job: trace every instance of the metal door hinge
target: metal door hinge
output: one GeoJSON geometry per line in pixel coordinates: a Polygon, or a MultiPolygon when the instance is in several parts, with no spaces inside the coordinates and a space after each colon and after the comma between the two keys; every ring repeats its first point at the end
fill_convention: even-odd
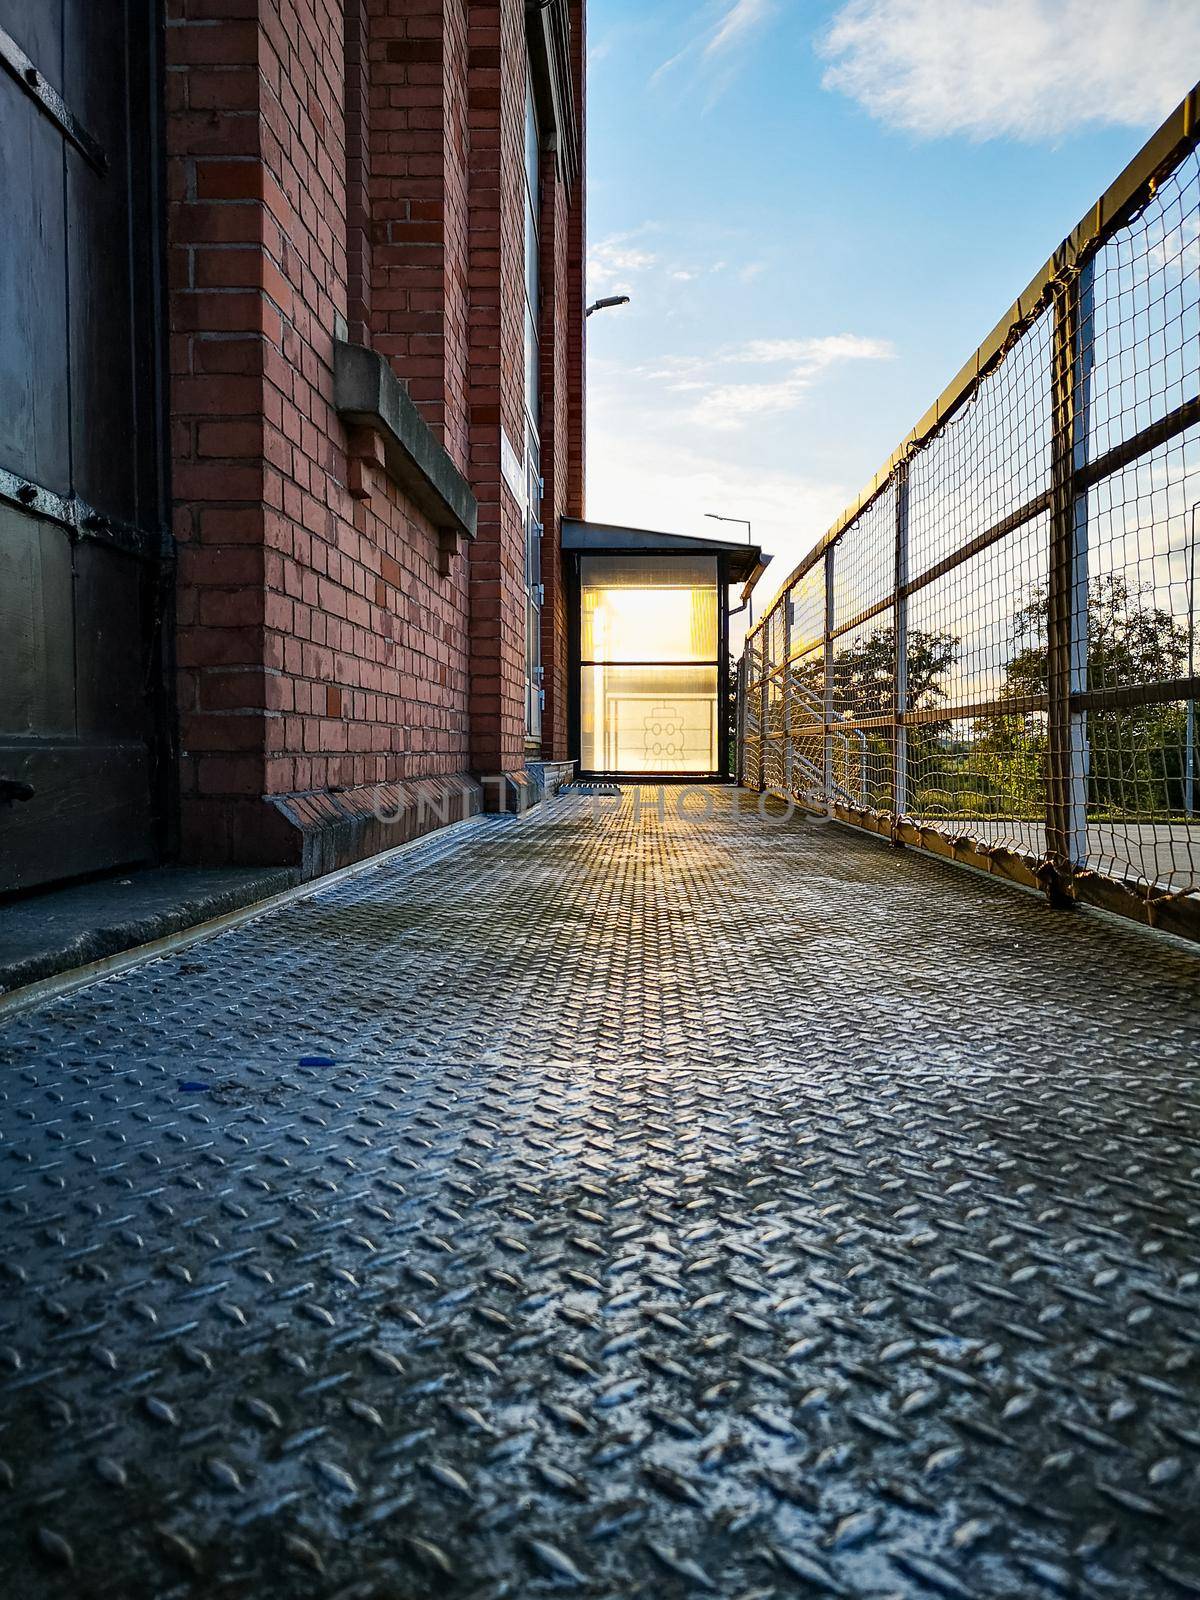
{"type": "Polygon", "coordinates": [[[24,781],[12,778],[0,777],[0,806],[6,806],[16,802],[26,802],[33,798],[35,791],[31,785],[24,781]]]}
{"type": "Polygon", "coordinates": [[[57,89],[46,80],[13,37],[0,27],[0,68],[5,69],[42,111],[76,147],[99,173],[107,171],[108,161],[103,148],[74,115],[57,89]]]}

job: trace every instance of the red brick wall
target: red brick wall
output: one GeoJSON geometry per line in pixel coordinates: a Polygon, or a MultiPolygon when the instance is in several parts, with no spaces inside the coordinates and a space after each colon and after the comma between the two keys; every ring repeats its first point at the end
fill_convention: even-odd
{"type": "Polygon", "coordinates": [[[278,309],[266,290],[262,195],[231,198],[221,190],[262,187],[258,26],[243,4],[169,0],[166,48],[171,406],[175,531],[178,544],[177,651],[185,851],[194,851],[195,800],[205,793],[258,812],[265,781],[267,708],[275,687],[265,652],[265,422],[262,401],[267,340],[281,337],[278,309]]]}
{"type": "Polygon", "coordinates": [[[467,469],[467,253],[466,0],[370,0],[370,110],[372,253],[372,344],[391,359],[417,405],[461,471],[467,469]]]}
{"type": "MultiPolygon", "coordinates": [[[[524,556],[521,512],[500,478],[500,426],[522,448],[524,8],[515,0],[167,0],[171,413],[178,550],[179,690],[184,848],[193,860],[262,860],[287,855],[286,830],[262,797],[474,770],[490,773],[523,766],[524,556]],[[339,323],[386,354],[480,498],[480,538],[440,576],[435,531],[379,469],[351,494],[346,432],[333,409],[332,350],[339,323]]],[[[549,415],[561,441],[563,360],[571,393],[571,295],[578,299],[574,211],[565,235],[556,211],[549,415]]],[[[554,507],[569,505],[580,473],[556,445],[554,507]]]]}
{"type": "Polygon", "coordinates": [[[479,501],[479,532],[470,554],[471,746],[473,768],[486,775],[514,771],[524,767],[525,560],[523,512],[502,480],[500,434],[503,426],[518,453],[524,449],[524,141],[526,56],[523,0],[472,0],[468,7],[469,225],[469,281],[470,479],[479,501]]]}
{"type": "MultiPolygon", "coordinates": [[[[547,759],[564,760],[570,752],[567,719],[569,688],[568,619],[561,553],[561,523],[563,516],[583,516],[583,406],[585,185],[582,172],[570,187],[562,179],[555,156],[549,153],[543,161],[542,278],[544,288],[541,330],[542,390],[542,455],[546,492],[543,508],[543,574],[545,581],[542,638],[546,698],[543,719],[542,755],[547,759]]],[[[583,5],[572,6],[574,91],[582,131],[585,90],[583,72],[585,52],[583,5]]]]}
{"type": "Polygon", "coordinates": [[[370,344],[372,323],[371,294],[371,186],[369,21],[367,0],[344,0],[344,87],[346,194],[347,306],[348,336],[353,343],[370,344]]]}
{"type": "Polygon", "coordinates": [[[572,62],[580,140],[580,178],[571,209],[568,242],[568,405],[570,421],[568,515],[577,518],[585,517],[586,411],[586,329],[585,314],[587,234],[586,229],[586,160],[587,138],[586,93],[586,0],[570,0],[572,31],[572,62]]]}
{"type": "Polygon", "coordinates": [[[342,101],[344,48],[342,0],[263,0],[257,22],[247,0],[171,0],[168,45],[173,475],[179,548],[179,690],[184,848],[192,859],[261,859],[282,849],[279,822],[260,796],[459,771],[467,766],[466,562],[458,556],[448,577],[439,577],[437,538],[425,519],[378,473],[368,501],[348,494],[345,432],[331,406],[335,315],[347,313],[347,159],[342,101]]]}
{"type": "Polygon", "coordinates": [[[567,612],[561,560],[561,519],[567,512],[569,496],[569,428],[568,353],[569,336],[568,269],[569,199],[565,184],[558,181],[556,156],[549,152],[543,156],[541,236],[541,275],[547,293],[543,294],[540,347],[543,401],[541,419],[541,456],[545,488],[542,506],[544,602],[542,616],[542,646],[545,698],[542,728],[542,755],[548,759],[565,759],[567,747],[567,612]]]}
{"type": "Polygon", "coordinates": [[[443,129],[445,266],[443,292],[443,355],[446,391],[446,447],[463,472],[469,472],[470,379],[469,374],[469,265],[470,261],[469,212],[468,7],[465,0],[446,0],[444,9],[447,44],[443,81],[443,129]]]}

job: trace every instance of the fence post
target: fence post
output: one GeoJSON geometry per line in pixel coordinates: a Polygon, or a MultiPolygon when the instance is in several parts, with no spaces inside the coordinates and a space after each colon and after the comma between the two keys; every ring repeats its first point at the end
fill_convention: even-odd
{"type": "Polygon", "coordinates": [[[791,641],[791,607],[790,590],[785,589],[781,597],[782,608],[782,657],[781,706],[783,741],[783,756],[782,760],[783,784],[785,791],[790,798],[793,792],[792,704],[791,641]]]}
{"type": "Polygon", "coordinates": [[[756,724],[757,738],[757,752],[755,788],[762,792],[766,787],[766,729],[765,716],[767,705],[767,691],[765,679],[765,628],[761,628],[755,640],[755,651],[752,659],[753,683],[749,691],[753,701],[753,716],[756,724]]]}
{"type": "Polygon", "coordinates": [[[745,785],[745,730],[747,663],[747,652],[744,646],[737,664],[737,677],[735,719],[735,780],[739,787],[745,785]]]}
{"type": "Polygon", "coordinates": [[[1070,884],[1075,870],[1086,865],[1089,749],[1086,712],[1072,710],[1071,697],[1087,688],[1088,540],[1086,494],[1076,494],[1077,474],[1086,463],[1092,349],[1093,269],[1090,257],[1055,296],[1052,356],[1051,510],[1047,615],[1047,686],[1046,855],[1052,870],[1046,889],[1053,904],[1070,904],[1070,884]]]}
{"type": "MultiPolygon", "coordinates": [[[[909,469],[908,462],[902,462],[896,472],[894,612],[894,713],[893,818],[895,822],[908,814],[908,749],[907,726],[903,719],[908,709],[908,597],[906,591],[909,575],[908,548],[909,469]]],[[[893,827],[893,843],[901,842],[893,827]]]]}
{"type": "Polygon", "coordinates": [[[834,578],[835,544],[830,544],[824,556],[824,707],[823,768],[824,796],[827,816],[833,817],[834,799],[833,745],[834,697],[834,654],[832,633],[834,624],[834,578]]]}

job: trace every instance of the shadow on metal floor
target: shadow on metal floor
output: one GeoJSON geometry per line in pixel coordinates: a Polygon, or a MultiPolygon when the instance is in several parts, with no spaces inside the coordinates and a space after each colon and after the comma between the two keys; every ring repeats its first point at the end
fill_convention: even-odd
{"type": "Polygon", "coordinates": [[[1095,916],[1055,914],[1014,891],[821,824],[763,818],[692,790],[681,819],[675,793],[571,798],[522,819],[485,819],[425,840],[400,858],[233,931],[9,1019],[0,1082],[0,1560],[15,1596],[482,1599],[571,1591],[584,1595],[1157,1596],[1200,1594],[1200,1203],[1199,962],[1181,947],[1095,916]]]}

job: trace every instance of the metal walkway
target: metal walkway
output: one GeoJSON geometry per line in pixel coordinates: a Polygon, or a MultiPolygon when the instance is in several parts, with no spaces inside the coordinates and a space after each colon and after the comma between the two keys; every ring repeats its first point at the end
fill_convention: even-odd
{"type": "Polygon", "coordinates": [[[302,903],[9,1021],[0,1091],[0,1560],[11,1596],[488,1599],[572,1590],[584,1595],[1145,1596],[1200,1595],[1200,1015],[1194,955],[1096,916],[1055,914],[1011,890],[818,823],[732,818],[728,793],[711,820],[577,799],[526,817],[469,824],[302,903]]]}

